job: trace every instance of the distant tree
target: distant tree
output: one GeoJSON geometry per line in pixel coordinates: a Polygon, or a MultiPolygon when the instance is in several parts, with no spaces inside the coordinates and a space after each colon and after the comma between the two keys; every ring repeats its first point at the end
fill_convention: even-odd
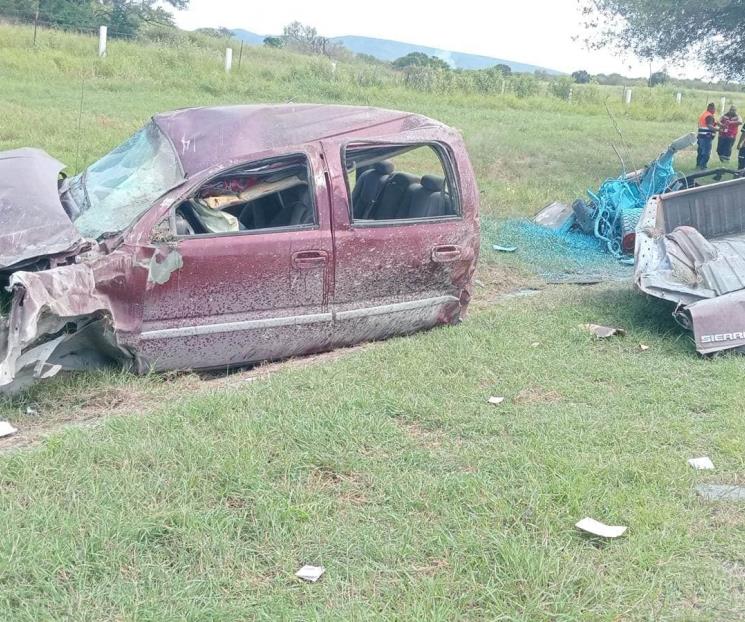
{"type": "Polygon", "coordinates": [[[509,76],[512,74],[512,70],[510,66],[506,64],[502,63],[498,63],[500,64],[496,64],[493,68],[501,73],[505,76],[509,76]]]}
{"type": "Polygon", "coordinates": [[[329,46],[329,42],[327,38],[320,36],[315,28],[296,21],[284,27],[282,38],[285,46],[304,53],[321,54],[325,54],[329,46]]]}
{"type": "Polygon", "coordinates": [[[268,36],[264,38],[263,43],[265,46],[275,48],[281,48],[285,45],[282,37],[272,36],[268,36]]]}
{"type": "Polygon", "coordinates": [[[216,28],[202,27],[204,28],[199,28],[194,31],[207,36],[218,38],[233,38],[233,33],[230,29],[223,27],[216,28]]]}
{"type": "Polygon", "coordinates": [[[701,2],[697,0],[580,0],[585,18],[585,25],[588,30],[587,44],[595,48],[610,46],[628,50],[643,58],[661,58],[671,60],[680,60],[694,51],[697,59],[722,78],[745,78],[745,3],[740,0],[722,0],[714,2],[701,2]]]}
{"type": "Polygon", "coordinates": [[[6,15],[21,21],[34,21],[37,5],[39,9],[39,21],[50,26],[67,29],[92,30],[101,25],[107,25],[111,37],[136,35],[142,25],[151,24],[173,27],[173,17],[166,8],[184,9],[188,7],[189,0],[43,0],[37,3],[29,0],[0,0],[0,15],[6,15]]]}
{"type": "Polygon", "coordinates": [[[574,81],[579,84],[585,84],[589,83],[591,79],[591,75],[587,71],[583,70],[579,70],[572,73],[571,76],[574,81]]]}
{"type": "Polygon", "coordinates": [[[668,74],[664,71],[658,71],[651,74],[649,80],[649,86],[652,87],[658,85],[662,85],[666,84],[669,80],[668,74]]]}
{"type": "Polygon", "coordinates": [[[389,64],[384,61],[370,54],[364,53],[355,53],[355,58],[366,63],[380,65],[389,64]]]}
{"type": "Polygon", "coordinates": [[[440,58],[433,56],[429,56],[421,52],[413,52],[397,59],[392,62],[393,67],[400,69],[404,69],[410,67],[429,67],[439,69],[449,70],[451,68],[449,64],[440,58]]]}

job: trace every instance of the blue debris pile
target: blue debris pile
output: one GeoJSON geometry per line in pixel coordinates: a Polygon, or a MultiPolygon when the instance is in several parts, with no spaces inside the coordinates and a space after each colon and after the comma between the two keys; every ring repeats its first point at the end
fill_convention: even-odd
{"type": "MultiPolygon", "coordinates": [[[[633,271],[631,266],[623,264],[607,253],[601,240],[587,235],[576,229],[556,231],[540,225],[528,219],[515,219],[499,222],[484,218],[482,222],[482,229],[485,239],[492,245],[496,240],[510,247],[517,247],[517,252],[504,255],[503,261],[517,261],[542,279],[550,283],[590,283],[604,281],[624,280],[631,277],[633,271]]],[[[500,249],[489,246],[496,252],[504,253],[500,249]]]]}
{"type": "Polygon", "coordinates": [[[695,135],[689,134],[674,141],[666,151],[642,170],[605,181],[597,191],[588,191],[589,201],[577,200],[571,207],[555,202],[540,211],[533,220],[508,220],[498,226],[492,222],[483,222],[485,236],[494,244],[494,251],[504,252],[505,247],[518,247],[521,258],[527,261],[534,272],[549,282],[592,282],[625,279],[632,275],[635,229],[645,205],[651,197],[674,188],[679,177],[673,166],[675,154],[695,142],[695,135]]]}
{"type": "Polygon", "coordinates": [[[603,242],[607,251],[618,259],[632,256],[634,251],[635,229],[645,205],[652,196],[663,193],[672,187],[679,178],[673,166],[675,153],[695,143],[695,135],[689,134],[674,141],[664,153],[640,171],[604,181],[597,192],[588,190],[589,203],[579,199],[572,205],[573,219],[569,217],[563,226],[577,227],[586,234],[591,235],[603,242]]]}

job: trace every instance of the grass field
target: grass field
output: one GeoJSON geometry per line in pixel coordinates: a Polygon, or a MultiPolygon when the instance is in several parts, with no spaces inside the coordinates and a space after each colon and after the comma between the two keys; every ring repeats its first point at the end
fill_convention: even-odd
{"type": "MultiPolygon", "coordinates": [[[[529,258],[511,267],[485,251],[472,313],[463,325],[370,345],[312,361],[208,380],[193,375],[136,377],[113,371],[60,377],[0,406],[0,416],[14,422],[28,439],[42,442],[0,455],[0,612],[8,620],[360,620],[738,620],[745,617],[745,507],[700,501],[692,491],[696,482],[745,483],[744,360],[733,355],[701,360],[664,305],[643,299],[626,284],[545,289],[531,297],[501,297],[529,281],[529,258]],[[585,538],[572,527],[584,515],[630,527],[626,536],[610,543],[585,538]],[[597,342],[578,326],[589,321],[624,326],[627,337],[597,342]],[[327,573],[318,584],[301,584],[292,574],[304,563],[325,565],[327,573]],[[717,467],[714,473],[695,473],[685,459],[708,454],[717,467]],[[490,394],[508,398],[500,407],[485,403],[490,394]]],[[[94,40],[43,31],[38,50],[28,51],[28,29],[0,26],[0,149],[38,145],[77,169],[99,156],[160,110],[200,104],[265,101],[332,101],[383,105],[429,114],[462,129],[478,172],[485,221],[530,214],[549,200],[574,198],[620,168],[609,143],[619,141],[603,105],[550,98],[427,93],[411,90],[361,64],[341,65],[333,76],[318,61],[271,50],[245,50],[240,71],[224,76],[217,46],[144,46],[114,42],[105,61],[96,60],[94,40]],[[83,109],[78,140],[82,74],[83,109]]],[[[660,102],[628,110],[609,100],[628,147],[627,167],[640,166],[695,123],[699,105],[675,109],[667,116],[660,102]]],[[[690,168],[694,156],[688,152],[680,163],[690,168]]]]}

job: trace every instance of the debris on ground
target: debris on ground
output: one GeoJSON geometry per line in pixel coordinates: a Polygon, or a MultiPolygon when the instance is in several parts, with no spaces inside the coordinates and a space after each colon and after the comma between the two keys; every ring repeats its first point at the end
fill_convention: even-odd
{"type": "Polygon", "coordinates": [[[593,324],[585,324],[580,326],[592,333],[596,338],[601,339],[609,338],[615,336],[623,336],[627,333],[624,329],[593,324]]]}
{"type": "MultiPolygon", "coordinates": [[[[672,165],[676,153],[694,144],[697,138],[691,133],[677,139],[656,159],[641,170],[630,173],[624,173],[617,178],[606,180],[596,192],[588,190],[589,201],[579,199],[573,203],[574,220],[572,226],[602,241],[610,254],[619,259],[633,255],[635,242],[635,231],[643,209],[650,198],[666,191],[680,178],[672,165]]],[[[570,218],[564,226],[571,222],[570,218]]]]}
{"type": "Polygon", "coordinates": [[[18,430],[9,423],[10,422],[4,421],[0,421],[0,438],[9,436],[14,435],[18,430]]]}
{"type": "Polygon", "coordinates": [[[694,458],[688,459],[687,463],[696,470],[712,470],[715,468],[713,463],[710,458],[703,456],[705,457],[694,458]]]}
{"type": "Polygon", "coordinates": [[[325,568],[321,566],[304,565],[303,567],[298,570],[295,574],[298,577],[306,581],[314,583],[318,581],[325,572],[325,568]]]}
{"type": "Polygon", "coordinates": [[[499,252],[512,253],[516,251],[518,247],[512,246],[504,246],[496,244],[492,245],[493,250],[499,252]]]}
{"type": "Polygon", "coordinates": [[[39,415],[39,411],[35,408],[31,406],[27,406],[25,413],[28,416],[37,416],[39,415]]]}
{"type": "Polygon", "coordinates": [[[650,348],[649,346],[642,343],[640,343],[639,346],[640,351],[644,352],[649,350],[650,348]]]}
{"type": "Polygon", "coordinates": [[[702,497],[707,500],[718,501],[745,501],[745,487],[742,486],[730,485],[703,484],[696,486],[696,492],[702,497]]]}
{"type": "Polygon", "coordinates": [[[596,536],[612,539],[619,537],[625,533],[628,527],[624,526],[615,526],[607,525],[589,517],[585,517],[576,524],[576,528],[596,536]]]}
{"type": "Polygon", "coordinates": [[[488,403],[494,405],[498,405],[504,402],[505,398],[501,396],[492,396],[488,398],[488,403]]]}
{"type": "Polygon", "coordinates": [[[542,344],[539,342],[535,342],[531,343],[531,345],[532,348],[536,348],[540,346],[542,344]]]}

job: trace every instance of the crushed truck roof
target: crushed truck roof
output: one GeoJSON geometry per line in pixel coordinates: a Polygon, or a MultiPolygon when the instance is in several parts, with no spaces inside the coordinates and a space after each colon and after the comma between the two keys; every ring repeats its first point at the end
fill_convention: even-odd
{"type": "Polygon", "coordinates": [[[395,134],[424,127],[446,127],[440,123],[425,116],[404,112],[370,107],[304,104],[246,105],[189,108],[155,115],[152,119],[170,140],[179,156],[185,174],[189,176],[223,162],[243,156],[345,135],[359,136],[361,131],[377,128],[371,135],[395,134]]]}

